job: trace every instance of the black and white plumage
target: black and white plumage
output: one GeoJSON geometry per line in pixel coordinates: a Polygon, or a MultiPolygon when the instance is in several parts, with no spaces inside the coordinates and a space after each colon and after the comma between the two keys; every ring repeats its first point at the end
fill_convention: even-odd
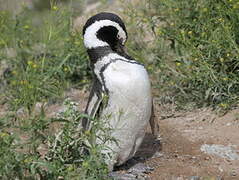
{"type": "MultiPolygon", "coordinates": [[[[88,54],[90,58],[92,71],[93,69],[94,80],[88,103],[85,112],[86,113],[93,118],[97,117],[104,122],[105,126],[112,128],[111,136],[116,139],[118,143],[110,142],[107,144],[112,150],[101,153],[109,153],[111,158],[106,161],[111,171],[115,165],[121,165],[135,154],[141,143],[144,137],[147,125],[149,120],[153,133],[156,133],[157,127],[152,116],[152,105],[151,88],[148,74],[143,65],[132,59],[124,50],[124,46],[127,39],[127,32],[124,24],[120,17],[112,13],[103,12],[92,16],[86,23],[83,29],[84,44],[87,49],[88,54]],[[107,104],[102,104],[105,94],[107,97],[107,104]]],[[[82,120],[82,125],[84,129],[89,129],[91,125],[89,119],[86,118],[82,120]]]]}

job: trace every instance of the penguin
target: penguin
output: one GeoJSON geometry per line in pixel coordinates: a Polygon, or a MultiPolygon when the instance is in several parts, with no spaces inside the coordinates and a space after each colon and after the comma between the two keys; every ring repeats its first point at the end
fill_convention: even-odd
{"type": "MultiPolygon", "coordinates": [[[[115,140],[104,142],[100,137],[97,141],[97,143],[103,143],[107,148],[101,152],[107,157],[105,161],[111,172],[115,166],[121,165],[134,156],[142,142],[146,132],[146,128],[149,122],[151,127],[153,135],[157,135],[158,131],[158,125],[154,118],[150,78],[143,64],[140,63],[128,55],[125,49],[125,44],[128,38],[125,24],[119,16],[115,14],[107,12],[101,12],[89,18],[83,28],[83,39],[90,61],[90,66],[93,72],[93,82],[85,112],[90,118],[83,118],[81,124],[84,130],[88,130],[92,127],[91,118],[98,118],[104,125],[105,129],[111,129],[107,132],[115,140]]],[[[97,136],[101,136],[100,132],[97,136]]]]}

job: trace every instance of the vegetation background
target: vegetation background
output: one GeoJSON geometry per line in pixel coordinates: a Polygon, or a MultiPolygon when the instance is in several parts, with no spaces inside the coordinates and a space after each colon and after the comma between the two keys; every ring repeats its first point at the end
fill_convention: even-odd
{"type": "MultiPolygon", "coordinates": [[[[86,21],[87,8],[96,2],[79,0],[70,1],[44,0],[12,0],[6,1],[0,0],[0,113],[0,179],[7,179],[17,178],[24,179],[106,179],[108,173],[102,156],[99,152],[104,146],[95,144],[97,130],[105,131],[98,120],[94,120],[96,126],[89,132],[81,132],[77,127],[80,118],[84,115],[75,108],[76,104],[65,98],[65,93],[72,89],[88,89],[91,77],[88,65],[88,58],[83,45],[81,32],[74,29],[75,20],[86,21]],[[49,117],[45,111],[49,106],[56,103],[64,103],[65,107],[64,111],[57,117],[49,117]],[[43,144],[47,146],[47,151],[44,157],[39,149],[43,144]],[[51,131],[51,127],[57,123],[58,130],[56,134],[51,131]],[[83,149],[87,149],[87,154],[83,149]]],[[[239,78],[239,0],[212,0],[192,1],[184,0],[179,1],[171,0],[142,0],[137,7],[130,1],[117,2],[118,12],[126,22],[129,33],[129,39],[127,45],[129,54],[144,63],[150,74],[153,86],[153,92],[159,104],[174,104],[176,109],[190,109],[207,106],[224,111],[238,106],[239,78]]],[[[104,10],[111,5],[114,1],[100,1],[99,10],[104,10]]],[[[109,140],[106,134],[105,139],[109,140]]]]}

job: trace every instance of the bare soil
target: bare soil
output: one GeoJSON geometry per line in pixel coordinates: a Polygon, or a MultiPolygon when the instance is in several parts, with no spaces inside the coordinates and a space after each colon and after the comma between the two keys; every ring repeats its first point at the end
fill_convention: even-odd
{"type": "Polygon", "coordinates": [[[154,168],[154,169],[150,175],[151,180],[179,180],[190,179],[194,180],[193,178],[212,180],[220,179],[231,180],[239,180],[239,160],[231,160],[214,155],[204,153],[200,149],[203,144],[214,144],[228,146],[233,146],[239,153],[239,109],[232,110],[225,115],[220,117],[212,111],[208,109],[200,109],[189,112],[177,112],[173,114],[171,118],[163,118],[164,110],[158,106],[156,108],[156,114],[160,127],[160,145],[156,147],[154,138],[150,138],[150,134],[147,135],[145,140],[139,151],[139,155],[146,157],[146,164],[147,164],[154,168]]]}

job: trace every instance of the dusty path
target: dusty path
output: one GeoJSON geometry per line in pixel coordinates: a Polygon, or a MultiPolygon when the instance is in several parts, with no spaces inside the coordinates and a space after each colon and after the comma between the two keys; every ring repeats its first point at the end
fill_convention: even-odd
{"type": "Polygon", "coordinates": [[[146,158],[146,163],[152,167],[154,167],[154,171],[149,175],[152,180],[182,180],[186,179],[191,180],[197,180],[201,179],[206,180],[239,180],[239,160],[230,160],[230,158],[204,153],[200,149],[203,144],[212,144],[228,146],[232,148],[239,153],[239,110],[234,110],[228,113],[224,117],[219,117],[209,110],[197,110],[193,112],[176,113],[172,118],[161,119],[159,107],[157,115],[159,121],[160,127],[161,142],[159,146],[156,147],[153,139],[148,135],[138,154],[138,155],[146,158]],[[155,153],[153,157],[149,158],[145,157],[151,156],[155,153]]]}

